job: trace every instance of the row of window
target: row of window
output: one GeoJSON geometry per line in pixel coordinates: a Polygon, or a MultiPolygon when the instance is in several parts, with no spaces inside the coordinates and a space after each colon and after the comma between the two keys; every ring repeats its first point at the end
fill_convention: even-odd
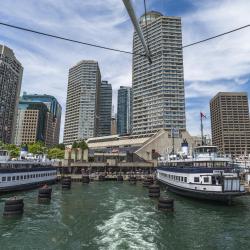
{"type": "Polygon", "coordinates": [[[37,178],[48,176],[52,176],[57,174],[55,172],[51,173],[53,172],[49,173],[43,173],[35,174],[31,174],[16,176],[6,176],[2,177],[2,182],[9,181],[13,181],[24,180],[28,179],[37,178]]]}
{"type": "Polygon", "coordinates": [[[161,173],[161,175],[171,180],[174,180],[183,182],[187,182],[187,177],[179,176],[177,176],[169,174],[161,173]]]}

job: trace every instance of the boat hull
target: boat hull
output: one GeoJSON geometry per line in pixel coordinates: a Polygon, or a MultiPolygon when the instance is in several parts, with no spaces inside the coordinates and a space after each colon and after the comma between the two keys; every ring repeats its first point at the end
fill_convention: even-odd
{"type": "Polygon", "coordinates": [[[166,186],[168,191],[184,196],[197,199],[205,200],[218,201],[230,203],[234,197],[245,195],[245,192],[206,192],[198,190],[194,190],[188,189],[174,185],[171,184],[164,181],[160,179],[158,179],[162,184],[166,186]]]}

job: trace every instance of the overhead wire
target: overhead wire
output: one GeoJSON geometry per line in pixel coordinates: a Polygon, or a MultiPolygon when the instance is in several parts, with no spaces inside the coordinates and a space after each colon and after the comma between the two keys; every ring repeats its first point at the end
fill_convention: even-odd
{"type": "MultiPolygon", "coordinates": [[[[18,26],[3,22],[0,22],[0,25],[7,27],[16,29],[32,33],[49,37],[66,41],[83,45],[90,46],[98,48],[117,52],[124,53],[132,55],[137,55],[146,57],[146,55],[144,54],[127,51],[109,47],[104,46],[87,42],[76,40],[65,37],[47,33],[23,27],[18,26]]],[[[220,37],[224,36],[237,31],[250,27],[250,23],[246,25],[242,26],[213,36],[188,44],[184,45],[181,47],[182,49],[197,45],[217,38],[220,37]]]]}

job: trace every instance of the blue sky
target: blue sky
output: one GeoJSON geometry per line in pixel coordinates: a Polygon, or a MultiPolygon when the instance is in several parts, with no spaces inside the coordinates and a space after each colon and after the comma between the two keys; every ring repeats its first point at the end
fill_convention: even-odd
{"type": "MultiPolygon", "coordinates": [[[[131,51],[133,28],[121,0],[44,0],[40,1],[32,0],[1,0],[0,21],[46,32],[64,36],[79,40],[131,51]]],[[[112,84],[114,93],[112,102],[116,103],[117,89],[122,85],[131,86],[132,60],[130,55],[122,54],[74,44],[26,33],[0,26],[0,43],[8,46],[13,49],[17,57],[24,67],[22,90],[31,93],[44,93],[56,96],[63,108],[62,134],[63,130],[67,85],[68,69],[82,59],[93,59],[99,62],[103,80],[107,80],[112,84]]],[[[250,28],[248,28],[201,45],[184,49],[184,69],[187,128],[193,136],[199,134],[199,112],[203,111],[209,118],[209,101],[218,91],[244,91],[249,92],[250,86],[250,28]]],[[[182,16],[183,45],[250,23],[249,13],[250,7],[250,0],[147,0],[148,10],[156,10],[170,16],[182,16]]],[[[138,18],[144,12],[143,0],[133,0],[138,18]]],[[[205,133],[210,133],[210,121],[208,118],[204,123],[205,133]]]]}

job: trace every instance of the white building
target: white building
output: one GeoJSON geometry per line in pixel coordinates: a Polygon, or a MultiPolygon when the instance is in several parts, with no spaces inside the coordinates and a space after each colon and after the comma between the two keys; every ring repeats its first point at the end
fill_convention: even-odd
{"type": "Polygon", "coordinates": [[[137,33],[134,33],[133,48],[133,73],[132,77],[133,97],[133,134],[152,134],[163,128],[170,129],[172,128],[186,130],[185,107],[184,87],[183,66],[182,43],[181,18],[177,17],[164,16],[158,12],[153,11],[143,15],[140,19],[140,23],[152,56],[152,64],[150,64],[147,58],[137,54],[146,54],[138,37],[137,33]],[[145,19],[147,19],[147,30],[145,19]]]}
{"type": "Polygon", "coordinates": [[[71,68],[70,67],[69,74],[67,94],[66,112],[64,134],[64,140],[63,140],[65,144],[71,144],[75,141],[95,136],[98,126],[98,115],[99,111],[98,104],[98,94],[101,82],[101,76],[98,64],[98,62],[90,60],[83,60],[71,68]]]}

